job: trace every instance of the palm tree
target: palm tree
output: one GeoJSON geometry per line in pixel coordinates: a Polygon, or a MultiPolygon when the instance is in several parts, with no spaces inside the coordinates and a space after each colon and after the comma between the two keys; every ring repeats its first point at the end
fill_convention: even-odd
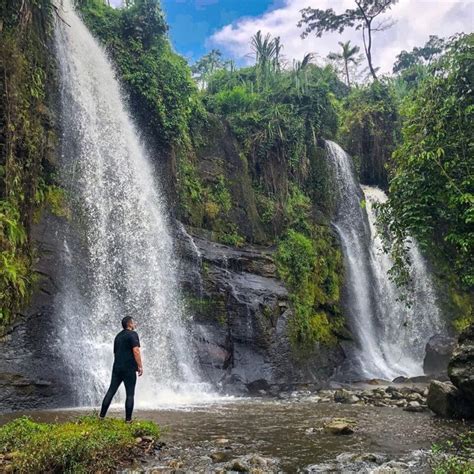
{"type": "Polygon", "coordinates": [[[335,53],[333,52],[328,55],[328,59],[338,61],[343,61],[346,79],[347,86],[350,87],[349,64],[350,63],[357,65],[359,62],[357,55],[361,49],[356,45],[352,46],[350,41],[344,42],[338,42],[342,49],[342,53],[335,53]]]}
{"type": "Polygon", "coordinates": [[[255,57],[257,69],[257,82],[264,87],[267,85],[268,79],[272,68],[275,68],[281,48],[281,44],[279,42],[279,38],[273,40],[268,32],[264,38],[260,30],[251,38],[251,48],[255,57]]]}
{"type": "Polygon", "coordinates": [[[304,91],[304,87],[307,80],[305,73],[308,66],[316,56],[314,53],[306,53],[302,60],[293,60],[293,69],[292,73],[295,80],[295,86],[298,93],[304,91]],[[302,74],[303,76],[303,81],[302,78],[302,74]]]}

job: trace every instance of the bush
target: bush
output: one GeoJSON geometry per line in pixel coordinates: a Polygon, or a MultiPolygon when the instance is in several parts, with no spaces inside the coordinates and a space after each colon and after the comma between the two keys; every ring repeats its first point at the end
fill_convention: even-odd
{"type": "Polygon", "coordinates": [[[120,461],[128,456],[138,437],[149,436],[156,440],[160,434],[158,426],[152,422],[142,421],[128,424],[123,421],[109,418],[101,420],[94,416],[84,416],[75,421],[61,424],[53,424],[37,423],[26,417],[21,417],[7,424],[0,428],[0,453],[10,453],[11,460],[11,467],[14,472],[42,473],[47,472],[65,472],[84,473],[100,471],[110,472],[115,470],[120,461]]]}
{"type": "Polygon", "coordinates": [[[293,229],[289,229],[286,234],[279,242],[276,257],[277,268],[280,276],[288,286],[294,314],[290,322],[290,336],[294,345],[302,349],[310,349],[317,343],[333,344],[337,341],[335,334],[343,325],[343,320],[340,314],[340,289],[343,280],[342,263],[342,257],[333,240],[328,229],[322,226],[312,226],[310,236],[305,235],[293,229]]]}

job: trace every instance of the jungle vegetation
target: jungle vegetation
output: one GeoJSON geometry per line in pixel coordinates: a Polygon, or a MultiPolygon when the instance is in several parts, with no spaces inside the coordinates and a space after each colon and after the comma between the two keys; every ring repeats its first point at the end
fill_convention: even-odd
{"type": "MultiPolygon", "coordinates": [[[[324,158],[324,139],[336,139],[353,156],[362,182],[379,186],[389,192],[389,201],[382,207],[383,231],[391,236],[387,249],[394,257],[393,277],[401,286],[407,282],[407,246],[412,236],[419,241],[441,280],[445,282],[463,318],[459,328],[472,322],[473,248],[473,173],[472,104],[474,35],[460,34],[451,38],[430,37],[427,43],[399,54],[390,75],[379,72],[373,60],[373,30],[391,26],[383,17],[397,1],[355,1],[356,7],[341,14],[309,8],[303,11],[300,33],[321,35],[329,30],[341,32],[341,49],[334,51],[327,62],[317,61],[312,53],[288,62],[281,39],[256,31],[250,42],[254,64],[239,67],[214,49],[191,66],[173,51],[167,36],[167,26],[158,0],[135,0],[116,10],[102,0],[75,0],[87,24],[111,54],[132,106],[153,139],[176,158],[176,191],[179,197],[178,215],[185,223],[210,229],[217,240],[234,245],[255,242],[275,246],[279,272],[291,291],[295,310],[294,340],[301,343],[332,340],[340,322],[341,254],[329,223],[333,207],[330,176],[324,158]],[[218,122],[230,134],[249,175],[249,190],[256,199],[255,221],[262,230],[259,236],[243,232],[240,221],[229,218],[233,200],[233,184],[223,172],[209,181],[199,169],[199,149],[209,143],[218,122]],[[361,82],[350,70],[360,64],[359,46],[345,41],[344,30],[351,27],[362,30],[362,46],[370,73],[369,79],[361,82]],[[306,267],[296,269],[303,253],[306,267]]],[[[51,61],[40,46],[38,31],[46,32],[53,12],[49,0],[23,2],[31,9],[35,28],[24,19],[11,0],[1,13],[6,40],[12,53],[1,60],[0,69],[7,71],[7,82],[2,83],[1,135],[0,162],[0,249],[3,262],[0,272],[0,293],[6,302],[2,320],[23,305],[34,277],[31,268],[33,250],[28,238],[34,209],[55,189],[47,170],[49,123],[37,110],[43,107],[52,76],[47,72],[51,61]],[[12,128],[13,113],[20,118],[12,128]],[[29,34],[17,35],[23,28],[29,34]]]]}

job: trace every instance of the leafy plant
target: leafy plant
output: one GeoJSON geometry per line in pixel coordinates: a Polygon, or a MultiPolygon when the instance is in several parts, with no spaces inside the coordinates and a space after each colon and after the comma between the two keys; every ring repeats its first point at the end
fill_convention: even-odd
{"type": "Polygon", "coordinates": [[[130,454],[137,437],[148,436],[155,440],[159,437],[160,431],[157,425],[148,421],[137,421],[132,424],[128,424],[123,421],[109,418],[102,420],[95,416],[85,416],[71,422],[50,424],[37,423],[26,417],[21,417],[5,425],[0,428],[0,451],[4,454],[9,452],[12,459],[10,466],[14,472],[26,472],[33,473],[54,472],[83,473],[100,471],[105,472],[115,471],[118,463],[130,454]]]}

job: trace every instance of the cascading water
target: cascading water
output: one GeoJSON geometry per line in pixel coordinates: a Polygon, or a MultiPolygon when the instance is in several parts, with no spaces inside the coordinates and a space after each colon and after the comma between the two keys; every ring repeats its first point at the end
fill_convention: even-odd
{"type": "Polygon", "coordinates": [[[440,313],[435,302],[435,295],[425,263],[415,243],[411,245],[410,254],[414,301],[411,307],[402,302],[400,291],[390,279],[388,272],[392,265],[390,257],[383,252],[381,240],[376,231],[376,210],[373,204],[387,200],[381,189],[364,186],[363,191],[357,181],[352,160],[337,144],[327,141],[327,148],[334,172],[337,189],[337,208],[334,225],[340,237],[346,264],[346,305],[352,330],[357,343],[349,349],[351,359],[354,365],[351,370],[358,376],[369,378],[377,377],[391,379],[399,375],[418,375],[423,373],[422,363],[426,344],[431,336],[444,331],[440,313]]]}
{"type": "Polygon", "coordinates": [[[77,403],[83,405],[98,404],[109,381],[112,358],[112,341],[119,328],[122,317],[129,315],[137,319],[146,373],[139,382],[140,395],[137,400],[148,406],[179,401],[179,394],[191,403],[197,396],[201,401],[207,388],[200,380],[186,320],[180,300],[176,275],[177,264],[173,251],[173,244],[162,198],[146,153],[124,104],[119,85],[107,56],[74,11],[69,1],[64,1],[61,15],[64,21],[57,23],[55,37],[61,80],[62,125],[63,131],[62,177],[69,196],[72,213],[71,231],[65,237],[64,283],[57,301],[60,323],[59,346],[69,367],[72,386],[77,388],[77,403]]]}

